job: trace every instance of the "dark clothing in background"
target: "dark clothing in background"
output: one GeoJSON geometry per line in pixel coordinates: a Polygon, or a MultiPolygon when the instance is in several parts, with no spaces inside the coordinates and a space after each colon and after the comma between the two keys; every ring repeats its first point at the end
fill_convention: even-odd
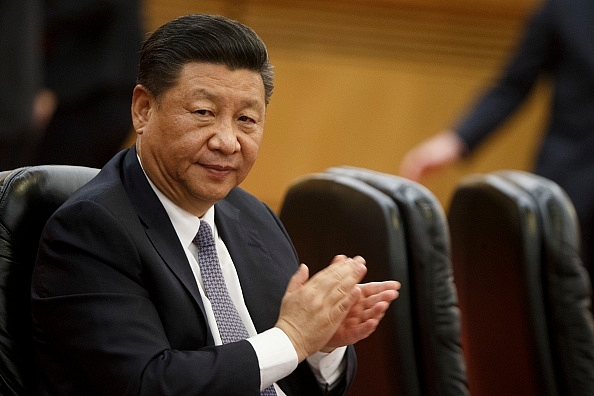
{"type": "Polygon", "coordinates": [[[101,167],[119,150],[132,131],[130,111],[132,90],[135,84],[139,53],[143,41],[140,14],[140,4],[138,0],[47,0],[45,6],[45,86],[55,92],[58,102],[56,112],[39,147],[35,162],[39,164],[57,163],[101,167]]]}
{"type": "Polygon", "coordinates": [[[581,225],[583,260],[591,275],[594,268],[594,0],[546,0],[537,10],[528,24],[521,44],[496,85],[485,93],[455,129],[471,150],[515,111],[527,96],[539,77],[549,77],[553,84],[553,92],[550,116],[534,169],[535,173],[555,181],[566,191],[574,204],[581,225]]]}
{"type": "Polygon", "coordinates": [[[8,170],[28,164],[32,154],[31,148],[34,143],[37,131],[33,130],[33,105],[35,96],[42,83],[41,56],[40,52],[41,46],[40,36],[41,32],[42,14],[41,5],[38,0],[0,0],[0,170],[8,170]]]}

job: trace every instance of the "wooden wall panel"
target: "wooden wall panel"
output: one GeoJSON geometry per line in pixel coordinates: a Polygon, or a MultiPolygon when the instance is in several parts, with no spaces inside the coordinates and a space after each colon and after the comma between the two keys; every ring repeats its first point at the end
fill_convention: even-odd
{"type": "MultiPolygon", "coordinates": [[[[537,0],[328,0],[306,1],[270,0],[214,0],[210,1],[172,0],[146,0],[146,27],[150,30],[179,15],[195,12],[222,14],[239,20],[255,29],[267,44],[277,74],[274,93],[268,111],[264,141],[258,162],[243,186],[277,210],[288,185],[297,177],[335,165],[347,164],[395,173],[403,154],[416,143],[449,125],[497,74],[513,48],[526,16],[537,0]]],[[[528,104],[470,159],[426,179],[423,183],[432,190],[446,207],[453,188],[462,175],[502,168],[529,169],[546,111],[548,87],[542,83],[528,104]]]]}

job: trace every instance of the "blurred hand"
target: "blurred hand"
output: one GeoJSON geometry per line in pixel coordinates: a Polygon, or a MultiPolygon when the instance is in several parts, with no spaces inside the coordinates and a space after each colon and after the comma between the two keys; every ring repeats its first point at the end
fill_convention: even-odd
{"type": "Polygon", "coordinates": [[[57,106],[57,98],[54,92],[48,89],[42,89],[35,95],[33,106],[32,125],[35,130],[44,130],[49,123],[54,113],[57,106]]]}
{"type": "Polygon", "coordinates": [[[452,131],[445,130],[414,147],[405,155],[401,163],[399,174],[403,177],[410,179],[414,181],[419,181],[422,177],[431,172],[437,170],[458,160],[462,155],[466,149],[464,142],[452,131]]]}

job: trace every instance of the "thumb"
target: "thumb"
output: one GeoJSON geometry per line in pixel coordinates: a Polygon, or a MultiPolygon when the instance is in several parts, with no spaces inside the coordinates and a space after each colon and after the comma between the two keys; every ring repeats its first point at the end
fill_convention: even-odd
{"type": "Polygon", "coordinates": [[[303,285],[309,278],[309,269],[303,262],[295,273],[291,278],[287,287],[287,292],[291,292],[297,289],[303,285]]]}

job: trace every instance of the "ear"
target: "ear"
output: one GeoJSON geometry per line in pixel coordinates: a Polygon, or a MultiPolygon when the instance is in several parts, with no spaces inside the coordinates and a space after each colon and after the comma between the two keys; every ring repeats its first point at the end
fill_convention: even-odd
{"type": "Polygon", "coordinates": [[[152,106],[156,105],[153,97],[145,87],[141,85],[137,85],[134,89],[133,93],[131,109],[133,125],[135,130],[138,135],[142,134],[144,129],[150,118],[152,106]]]}

